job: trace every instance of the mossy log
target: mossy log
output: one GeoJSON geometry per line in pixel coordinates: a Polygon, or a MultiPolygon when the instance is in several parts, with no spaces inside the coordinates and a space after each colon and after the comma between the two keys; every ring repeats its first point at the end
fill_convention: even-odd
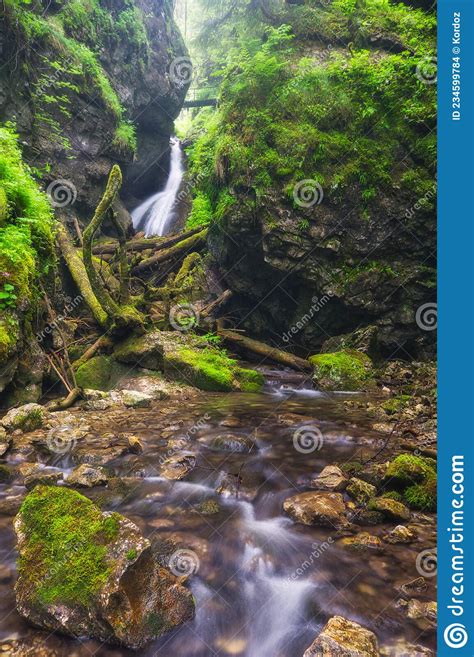
{"type": "Polygon", "coordinates": [[[132,273],[134,275],[142,274],[157,267],[164,262],[173,259],[183,259],[189,253],[204,246],[208,231],[207,229],[204,229],[190,237],[181,241],[167,249],[161,251],[149,258],[145,259],[133,268],[132,273]]]}
{"type": "Polygon", "coordinates": [[[84,301],[89,308],[94,318],[100,326],[106,328],[108,325],[108,316],[102,307],[93,290],[82,259],[73,244],[66,230],[63,225],[59,225],[57,232],[57,241],[61,252],[70,272],[72,277],[78,288],[84,301]]]}
{"type": "Polygon", "coordinates": [[[218,328],[218,335],[226,341],[232,343],[239,348],[252,353],[262,356],[266,359],[279,363],[297,370],[311,372],[312,368],[309,361],[274,347],[272,347],[264,343],[247,337],[237,332],[221,328],[218,328]]]}
{"type": "MultiPolygon", "coordinates": [[[[202,231],[202,226],[188,231],[178,233],[165,238],[164,237],[152,238],[134,239],[127,241],[127,250],[129,253],[134,252],[139,252],[151,249],[156,252],[164,250],[202,231]]],[[[103,244],[99,244],[93,247],[93,255],[113,255],[117,250],[117,244],[114,242],[108,242],[103,244]]]]}

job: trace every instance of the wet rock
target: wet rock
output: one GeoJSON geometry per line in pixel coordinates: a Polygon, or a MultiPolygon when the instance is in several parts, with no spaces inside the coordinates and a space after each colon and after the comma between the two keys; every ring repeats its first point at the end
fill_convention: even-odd
{"type": "Polygon", "coordinates": [[[154,397],[147,393],[137,391],[129,390],[125,390],[121,392],[121,398],[124,405],[129,408],[147,408],[151,407],[154,397]]]}
{"type": "Polygon", "coordinates": [[[138,437],[133,435],[127,435],[126,437],[129,450],[130,453],[137,455],[142,454],[144,449],[142,443],[138,437]]]}
{"type": "Polygon", "coordinates": [[[96,467],[86,464],[81,464],[73,470],[71,474],[67,478],[65,483],[69,486],[73,486],[88,488],[105,485],[108,481],[108,476],[103,467],[96,467]]]}
{"type": "Polygon", "coordinates": [[[167,459],[164,463],[161,470],[161,476],[171,480],[181,480],[193,470],[196,464],[196,457],[192,455],[186,455],[182,456],[174,456],[167,459]]]}
{"type": "Polygon", "coordinates": [[[370,534],[366,532],[361,532],[355,536],[343,538],[340,542],[344,547],[358,552],[363,552],[367,551],[381,553],[384,551],[384,547],[379,537],[370,534]]]}
{"type": "Polygon", "coordinates": [[[199,514],[206,515],[214,515],[220,512],[221,508],[219,504],[214,500],[210,499],[209,500],[205,500],[198,505],[195,509],[199,514]]]}
{"type": "Polygon", "coordinates": [[[104,642],[120,644],[138,650],[150,641],[193,617],[194,606],[192,596],[168,570],[159,566],[154,558],[149,541],[142,536],[135,524],[119,514],[103,513],[87,498],[69,489],[53,487],[38,487],[26,499],[15,521],[15,528],[20,556],[18,581],[15,588],[18,612],[35,625],[51,632],[59,632],[73,636],[88,636],[104,642]]]}
{"type": "Polygon", "coordinates": [[[376,495],[377,490],[376,487],[360,479],[354,477],[350,479],[346,489],[346,492],[352,497],[361,505],[365,504],[369,500],[376,495]]]}
{"type": "Polygon", "coordinates": [[[382,513],[365,508],[358,508],[355,512],[349,514],[349,518],[352,523],[362,526],[375,526],[381,524],[385,521],[385,517],[382,513]]]}
{"type": "Polygon", "coordinates": [[[0,465],[0,484],[5,483],[6,483],[12,480],[14,476],[14,472],[13,469],[5,465],[1,464],[0,465]]]}
{"type": "Polygon", "coordinates": [[[25,432],[33,431],[42,427],[46,424],[49,414],[43,406],[35,403],[30,403],[10,410],[0,421],[0,424],[6,431],[11,432],[18,430],[25,432]]]}
{"type": "Polygon", "coordinates": [[[437,603],[433,601],[424,602],[414,599],[412,599],[407,602],[406,600],[400,600],[397,602],[397,606],[416,626],[419,630],[424,631],[433,630],[436,628],[437,618],[437,603]]]}
{"type": "Polygon", "coordinates": [[[259,487],[259,482],[255,482],[246,475],[241,475],[237,473],[226,473],[223,477],[219,485],[216,490],[216,493],[226,498],[234,498],[252,502],[257,496],[259,487]]]}
{"type": "Polygon", "coordinates": [[[310,356],[309,360],[314,369],[314,379],[317,385],[326,390],[351,391],[358,391],[371,388],[375,385],[373,378],[374,374],[371,360],[367,355],[356,350],[347,349],[338,352],[326,353],[310,356]]]}
{"type": "Polygon", "coordinates": [[[0,584],[6,584],[8,583],[12,580],[14,575],[12,569],[7,566],[3,564],[0,564],[0,584]]]}
{"type": "Polygon", "coordinates": [[[336,528],[347,523],[345,515],[345,505],[341,493],[319,492],[307,492],[296,495],[285,500],[283,507],[284,511],[296,522],[306,525],[316,525],[336,528]]]}
{"type": "Polygon", "coordinates": [[[45,472],[44,470],[40,470],[31,474],[24,478],[24,485],[28,491],[33,490],[36,486],[40,485],[49,486],[54,486],[61,480],[63,476],[61,472],[45,472]]]}
{"type": "Polygon", "coordinates": [[[25,496],[21,495],[13,495],[0,498],[0,515],[9,516],[14,516],[18,511],[25,496]]]}
{"type": "Polygon", "coordinates": [[[0,426],[0,457],[4,455],[8,450],[11,446],[12,442],[12,437],[7,435],[6,429],[2,426],[0,426]]]}
{"type": "Polygon", "coordinates": [[[0,655],[3,657],[61,657],[62,651],[60,647],[57,649],[49,646],[43,637],[28,636],[26,639],[15,639],[0,641],[0,655]]]}
{"type": "Polygon", "coordinates": [[[407,544],[412,542],[416,540],[417,536],[416,530],[412,528],[407,527],[403,525],[398,525],[389,532],[389,533],[383,536],[383,540],[388,543],[395,544],[407,544]]]}
{"type": "Polygon", "coordinates": [[[329,620],[318,637],[314,642],[306,651],[303,657],[379,657],[379,651],[377,639],[374,633],[358,624],[339,616],[335,616],[329,620]]]}
{"type": "Polygon", "coordinates": [[[397,641],[384,646],[381,648],[380,653],[382,657],[435,657],[435,653],[427,647],[416,644],[409,644],[403,638],[397,641]]]}
{"type": "Polygon", "coordinates": [[[330,465],[325,467],[319,475],[311,483],[311,487],[318,490],[333,491],[341,491],[346,488],[348,481],[342,470],[338,466],[330,465]]]}
{"type": "Polygon", "coordinates": [[[412,580],[401,585],[399,591],[408,599],[413,597],[417,597],[426,593],[428,586],[426,579],[421,576],[412,580]]]}
{"type": "Polygon", "coordinates": [[[219,451],[236,452],[240,453],[251,452],[255,446],[255,444],[251,439],[246,436],[235,434],[227,433],[225,434],[220,434],[214,437],[210,443],[209,447],[214,450],[219,451]]]}
{"type": "Polygon", "coordinates": [[[408,521],[411,516],[410,512],[406,506],[400,502],[389,498],[378,497],[372,500],[370,504],[370,509],[381,513],[388,519],[400,522],[408,521]]]}
{"type": "Polygon", "coordinates": [[[220,422],[220,425],[229,428],[237,428],[241,427],[243,423],[240,419],[233,417],[228,417],[226,418],[220,422]]]}

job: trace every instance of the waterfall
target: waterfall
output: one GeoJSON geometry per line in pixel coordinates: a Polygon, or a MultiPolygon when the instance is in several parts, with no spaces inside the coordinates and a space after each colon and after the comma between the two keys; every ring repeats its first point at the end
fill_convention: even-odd
{"type": "Polygon", "coordinates": [[[171,143],[171,154],[170,173],[165,188],[161,191],[155,194],[146,200],[133,211],[131,215],[134,227],[138,231],[144,231],[147,237],[164,235],[175,213],[175,204],[184,173],[182,152],[180,143],[177,138],[172,138],[171,143]]]}

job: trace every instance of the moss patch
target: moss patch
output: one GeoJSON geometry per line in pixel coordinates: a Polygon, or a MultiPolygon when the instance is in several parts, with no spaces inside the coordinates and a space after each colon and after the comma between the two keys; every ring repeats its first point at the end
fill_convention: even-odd
{"type": "Polygon", "coordinates": [[[337,352],[310,356],[309,360],[314,370],[314,377],[316,382],[324,388],[332,390],[338,390],[357,391],[370,387],[374,384],[373,377],[373,371],[371,359],[366,355],[355,350],[345,350],[337,352]]]}
{"type": "Polygon", "coordinates": [[[109,574],[109,569],[106,559],[107,545],[117,537],[119,525],[118,515],[113,514],[105,519],[100,511],[90,500],[76,492],[65,488],[37,486],[25,499],[19,512],[26,536],[26,544],[19,561],[19,575],[30,581],[38,602],[45,604],[66,603],[87,604],[105,583],[109,574]]]}
{"type": "Polygon", "coordinates": [[[79,368],[76,373],[77,384],[84,389],[101,390],[106,391],[112,389],[122,375],[130,370],[116,362],[111,356],[101,356],[97,356],[91,359],[79,368]]]}
{"type": "Polygon", "coordinates": [[[402,499],[412,508],[427,511],[435,511],[437,503],[437,482],[436,463],[433,459],[416,456],[412,454],[400,454],[389,465],[384,479],[385,485],[398,489],[399,492],[385,493],[384,497],[391,495],[393,499],[402,499]]]}
{"type": "Polygon", "coordinates": [[[404,492],[404,499],[409,506],[415,509],[434,512],[437,507],[437,478],[435,474],[427,477],[423,483],[414,485],[407,488],[404,492]]]}

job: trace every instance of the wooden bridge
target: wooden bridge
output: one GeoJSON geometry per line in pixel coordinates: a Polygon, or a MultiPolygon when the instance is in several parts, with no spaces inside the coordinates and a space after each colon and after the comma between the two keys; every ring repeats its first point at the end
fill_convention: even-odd
{"type": "Polygon", "coordinates": [[[190,108],[213,107],[217,107],[218,101],[215,97],[210,99],[190,100],[186,100],[183,105],[183,109],[190,108]]]}
{"type": "Polygon", "coordinates": [[[202,87],[196,86],[189,89],[187,96],[182,109],[192,108],[213,107],[217,107],[218,103],[218,99],[216,97],[218,89],[215,87],[208,86],[202,87]],[[208,96],[207,98],[203,98],[203,96],[208,96]]]}

